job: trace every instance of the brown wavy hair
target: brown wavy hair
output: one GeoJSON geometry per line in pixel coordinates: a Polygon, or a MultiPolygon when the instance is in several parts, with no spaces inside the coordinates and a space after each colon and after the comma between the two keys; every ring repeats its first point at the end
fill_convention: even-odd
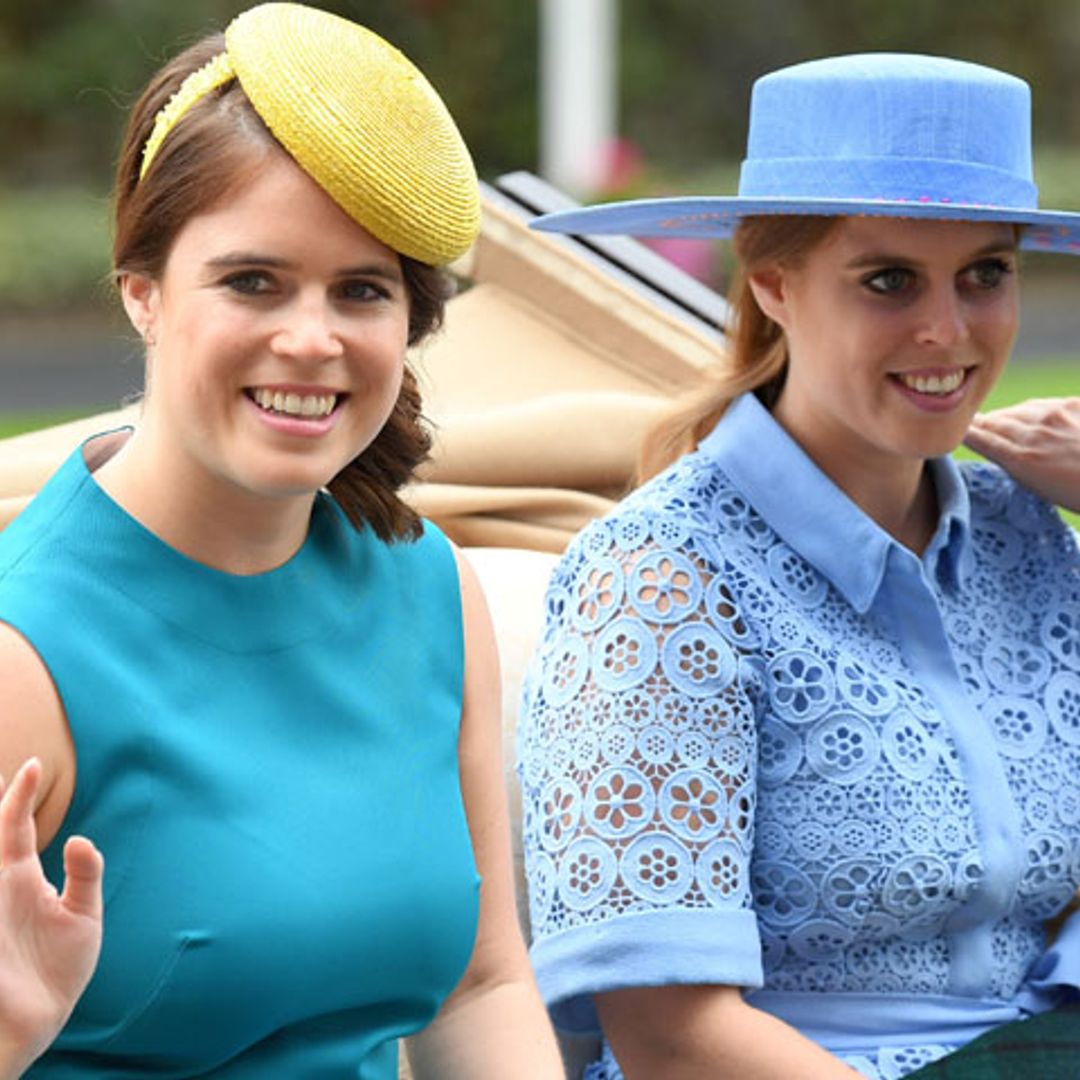
{"type": "MultiPolygon", "coordinates": [[[[123,141],[115,180],[113,264],[115,277],[132,272],[160,280],[174,241],[187,221],[220,205],[254,178],[270,154],[286,152],[267,128],[234,78],[193,105],[164,140],[144,178],[139,179],[143,151],[157,115],[186,77],[225,49],[224,35],[214,33],[176,56],[155,75],[134,106],[123,141]]],[[[432,439],[422,413],[422,403],[416,375],[406,365],[399,397],[386,424],[369,446],[330,481],[327,487],[355,528],[369,527],[384,541],[416,539],[423,531],[418,515],[398,494],[430,452],[432,439]]],[[[446,301],[453,293],[453,281],[443,270],[399,255],[409,302],[408,345],[413,346],[441,327],[446,301]]]]}
{"type": "Polygon", "coordinates": [[[640,456],[637,479],[639,483],[656,474],[687,451],[692,450],[713,429],[732,400],[744,393],[753,391],[771,409],[780,395],[787,374],[788,348],[782,328],[760,309],[750,286],[750,275],[774,265],[797,266],[835,227],[839,218],[819,216],[750,216],[741,221],[732,239],[737,265],[729,295],[730,320],[723,363],[707,376],[705,384],[678,402],[673,410],[645,438],[640,456]]]}

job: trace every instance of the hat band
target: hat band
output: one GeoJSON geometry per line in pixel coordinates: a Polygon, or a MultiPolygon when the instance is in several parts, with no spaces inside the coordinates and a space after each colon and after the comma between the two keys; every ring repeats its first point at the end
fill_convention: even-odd
{"type": "Polygon", "coordinates": [[[854,200],[865,202],[955,203],[967,205],[1032,211],[1038,207],[1038,189],[1033,182],[993,166],[933,159],[887,157],[877,158],[833,159],[818,158],[759,159],[743,161],[740,173],[739,196],[743,198],[779,197],[789,200],[795,199],[854,200]]]}
{"type": "Polygon", "coordinates": [[[150,135],[144,147],[139,176],[139,181],[143,179],[164,140],[179,121],[196,103],[217,87],[236,76],[227,52],[222,52],[185,78],[178,89],[158,112],[150,135]]]}

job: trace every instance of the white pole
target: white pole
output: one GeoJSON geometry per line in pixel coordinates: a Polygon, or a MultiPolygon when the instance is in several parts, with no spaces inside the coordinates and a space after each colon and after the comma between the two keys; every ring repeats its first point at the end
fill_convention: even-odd
{"type": "Polygon", "coordinates": [[[616,84],[617,17],[616,0],[541,0],[540,115],[540,173],[553,184],[580,198],[595,190],[603,180],[604,158],[615,136],[617,123],[616,84]]]}

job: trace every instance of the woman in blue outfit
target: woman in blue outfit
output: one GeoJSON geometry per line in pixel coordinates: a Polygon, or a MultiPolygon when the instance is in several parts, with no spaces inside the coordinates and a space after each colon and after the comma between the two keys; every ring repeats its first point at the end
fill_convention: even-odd
{"type": "MultiPolygon", "coordinates": [[[[729,363],[706,392],[654,439],[648,451],[660,472],[571,544],[549,587],[547,627],[530,676],[520,734],[535,971],[557,1026],[606,1036],[590,1078],[900,1078],[1004,1023],[1054,1008],[1080,987],[1080,922],[1073,918],[1048,945],[1047,927],[1080,887],[1080,549],[1056,510],[993,465],[958,465],[950,458],[1005,364],[1017,327],[1017,247],[1080,251],[1080,217],[1039,211],[1031,177],[1028,85],[999,71],[936,57],[870,55],[823,59],[776,72],[756,82],[739,197],[637,201],[551,215],[538,226],[559,232],[733,237],[741,275],[734,292],[729,363]]],[[[980,419],[974,441],[1004,460],[1025,462],[1024,442],[1053,442],[1048,409],[980,419]]],[[[1080,504],[1074,442],[1071,468],[1030,467],[1076,509],[1080,504]]]]}
{"type": "Polygon", "coordinates": [[[359,25],[297,4],[255,7],[163,68],[135,106],[118,168],[114,253],[119,295],[147,350],[148,391],[135,429],[101,434],[76,451],[0,540],[0,679],[6,697],[0,767],[13,778],[0,811],[0,1075],[46,1077],[397,1078],[397,1038],[410,1035],[416,1077],[560,1077],[559,1057],[534,985],[514,912],[499,743],[497,663],[490,626],[474,575],[439,531],[416,516],[396,493],[429,447],[405,350],[439,325],[447,289],[440,266],[467,249],[478,230],[476,175],[455,127],[434,91],[401,54],[359,25]]]}

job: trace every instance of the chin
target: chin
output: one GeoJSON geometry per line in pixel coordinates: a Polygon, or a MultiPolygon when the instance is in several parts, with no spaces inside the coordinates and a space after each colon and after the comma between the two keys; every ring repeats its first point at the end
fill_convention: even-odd
{"type": "Polygon", "coordinates": [[[951,441],[909,438],[878,443],[877,449],[900,468],[904,464],[924,462],[931,459],[950,455],[958,444],[951,441]]]}
{"type": "Polygon", "coordinates": [[[313,495],[327,486],[338,472],[325,469],[291,467],[293,468],[270,469],[248,476],[246,486],[252,493],[273,499],[305,497],[313,495]]]}
{"type": "Polygon", "coordinates": [[[922,440],[911,448],[910,456],[915,458],[930,459],[950,456],[962,443],[961,437],[944,439],[922,440]]]}
{"type": "Polygon", "coordinates": [[[940,420],[923,426],[922,430],[910,433],[909,438],[905,439],[906,448],[912,456],[931,458],[946,456],[952,453],[961,445],[969,425],[969,420],[965,416],[961,421],[954,417],[944,423],[940,420]]]}

